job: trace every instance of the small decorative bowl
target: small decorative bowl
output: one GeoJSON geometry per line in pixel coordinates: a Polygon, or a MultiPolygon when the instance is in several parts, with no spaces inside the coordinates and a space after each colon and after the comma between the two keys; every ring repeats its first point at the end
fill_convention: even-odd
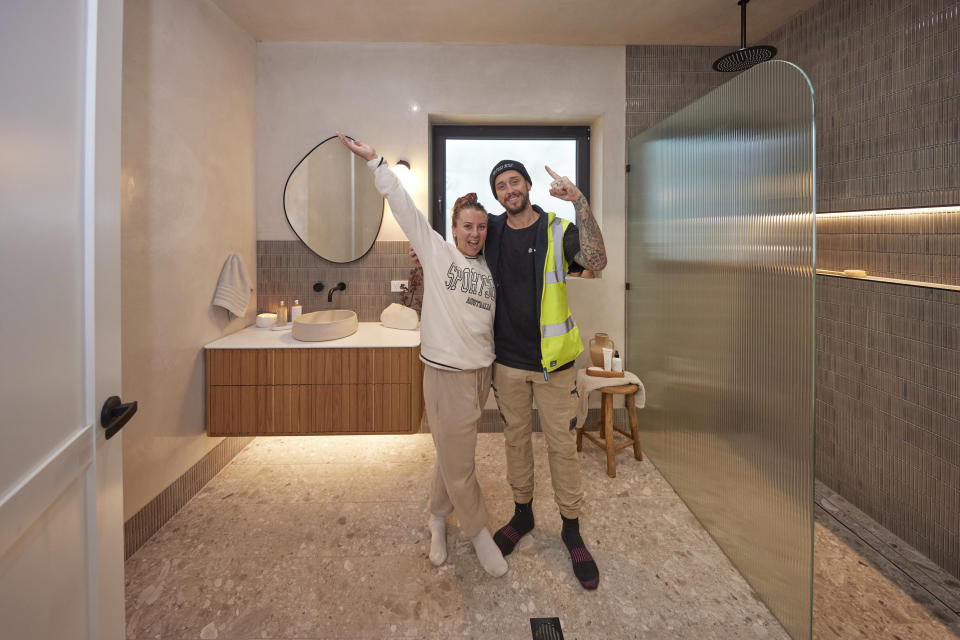
{"type": "Polygon", "coordinates": [[[256,321],[256,326],[260,328],[268,328],[272,326],[276,321],[277,317],[277,313],[262,313],[258,315],[256,321]]]}

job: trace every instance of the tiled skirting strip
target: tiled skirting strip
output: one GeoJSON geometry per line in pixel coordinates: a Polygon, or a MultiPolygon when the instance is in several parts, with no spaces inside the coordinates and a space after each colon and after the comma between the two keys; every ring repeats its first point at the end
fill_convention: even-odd
{"type": "MultiPolygon", "coordinates": [[[[481,419],[478,427],[478,433],[502,433],[504,425],[496,409],[488,409],[483,411],[481,419]]],[[[614,409],[614,425],[626,429],[628,424],[626,411],[623,407],[614,409]]],[[[588,410],[587,422],[589,423],[600,420],[600,409],[597,408],[588,410]]],[[[538,432],[542,431],[539,421],[538,412],[534,409],[532,432],[538,432]]],[[[425,420],[421,422],[421,432],[424,433],[430,432],[425,420]]]]}
{"type": "Polygon", "coordinates": [[[244,448],[252,441],[253,437],[239,438],[228,438],[224,439],[201,459],[159,494],[125,523],[124,532],[125,559],[129,558],[244,448]]]}
{"type": "Polygon", "coordinates": [[[839,524],[841,537],[852,549],[880,570],[884,575],[956,633],[960,632],[960,582],[916,549],[864,513],[820,481],[815,482],[815,505],[823,511],[818,518],[830,529],[836,532],[839,524]]]}

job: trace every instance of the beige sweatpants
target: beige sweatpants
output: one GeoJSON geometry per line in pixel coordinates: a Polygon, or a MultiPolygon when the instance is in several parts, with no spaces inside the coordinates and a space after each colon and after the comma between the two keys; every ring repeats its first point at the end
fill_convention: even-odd
{"type": "Polygon", "coordinates": [[[494,364],[493,383],[495,396],[505,425],[504,429],[508,480],[517,503],[526,503],[532,499],[534,488],[534,462],[532,444],[533,400],[538,410],[540,424],[546,440],[551,477],[556,502],[562,515],[568,518],[578,518],[583,500],[583,494],[578,453],[576,447],[576,434],[573,428],[579,399],[576,390],[576,367],[571,367],[562,371],[549,374],[549,380],[545,382],[542,372],[535,372],[494,364]]]}
{"type": "Polygon", "coordinates": [[[447,371],[428,366],[424,368],[423,389],[427,418],[437,453],[435,469],[431,490],[429,510],[433,515],[444,516],[455,510],[465,537],[473,538],[487,525],[488,515],[475,471],[475,453],[478,423],[489,393],[491,378],[491,368],[465,371],[447,371]]]}

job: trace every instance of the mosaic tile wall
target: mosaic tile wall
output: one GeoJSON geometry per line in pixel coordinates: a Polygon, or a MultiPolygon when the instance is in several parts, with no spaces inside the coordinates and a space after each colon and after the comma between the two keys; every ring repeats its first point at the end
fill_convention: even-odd
{"type": "Polygon", "coordinates": [[[711,67],[714,60],[729,51],[730,47],[663,46],[631,45],[626,48],[626,127],[628,140],[712,90],[734,76],[714,72],[711,67]]]}
{"type": "Polygon", "coordinates": [[[257,312],[275,312],[281,300],[291,306],[296,298],[302,303],[304,313],[325,309],[348,309],[356,311],[361,322],[379,321],[381,312],[391,303],[403,301],[403,294],[390,292],[390,280],[407,280],[413,264],[408,254],[409,243],[405,241],[378,241],[366,255],[358,260],[347,264],[332,263],[317,256],[302,241],[271,241],[257,240],[257,312]],[[327,300],[330,289],[340,282],[346,283],[346,290],[333,293],[333,302],[327,300]],[[312,289],[315,282],[323,282],[324,288],[319,294],[312,289]]]}
{"type": "MultiPolygon", "coordinates": [[[[817,477],[954,575],[960,577],[960,359],[960,292],[818,276],[817,477]]],[[[824,0],[762,40],[781,49],[778,57],[795,62],[810,75],[816,95],[819,212],[960,204],[960,3],[956,0],[824,0]]],[[[818,219],[818,268],[864,268],[872,275],[959,285],[960,214],[895,216],[823,217],[818,219]]]]}
{"type": "Polygon", "coordinates": [[[796,63],[808,74],[815,88],[817,116],[817,192],[819,212],[960,204],[960,2],[956,0],[823,0],[759,41],[778,47],[778,58],[796,63]]]}
{"type": "Polygon", "coordinates": [[[817,277],[817,477],[897,535],[913,545],[952,574],[960,578],[960,292],[825,276],[817,277]]]}

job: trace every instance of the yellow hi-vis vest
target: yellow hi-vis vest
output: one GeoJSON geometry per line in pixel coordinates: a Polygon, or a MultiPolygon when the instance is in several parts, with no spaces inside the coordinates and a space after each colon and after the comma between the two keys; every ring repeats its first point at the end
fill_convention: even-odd
{"type": "Polygon", "coordinates": [[[547,222],[547,251],[544,262],[543,283],[540,304],[540,325],[542,366],[545,372],[550,372],[574,360],[584,350],[578,329],[570,312],[565,285],[565,281],[568,265],[563,249],[563,235],[570,222],[558,217],[553,212],[549,212],[547,222]]]}

